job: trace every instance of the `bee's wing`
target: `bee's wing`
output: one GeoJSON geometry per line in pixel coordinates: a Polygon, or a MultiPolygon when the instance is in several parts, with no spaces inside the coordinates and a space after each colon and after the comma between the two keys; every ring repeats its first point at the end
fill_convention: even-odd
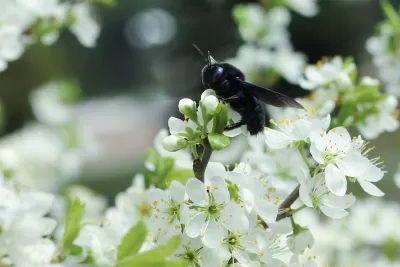
{"type": "Polygon", "coordinates": [[[291,107],[300,109],[304,109],[304,107],[293,99],[292,98],[285,95],[272,90],[255,85],[244,81],[242,81],[242,85],[245,91],[250,94],[267,104],[268,104],[279,107],[291,107]]]}

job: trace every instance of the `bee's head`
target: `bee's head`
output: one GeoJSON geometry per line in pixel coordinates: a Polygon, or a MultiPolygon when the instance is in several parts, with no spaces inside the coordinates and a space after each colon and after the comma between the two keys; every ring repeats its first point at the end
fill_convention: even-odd
{"type": "Polygon", "coordinates": [[[205,88],[211,88],[215,90],[218,95],[218,88],[221,83],[224,79],[225,75],[225,71],[221,64],[222,63],[217,63],[210,55],[210,60],[207,65],[203,67],[201,76],[202,78],[202,82],[205,88]]]}
{"type": "Polygon", "coordinates": [[[224,73],[225,73],[224,69],[221,64],[216,61],[211,55],[209,50],[207,56],[204,55],[203,51],[202,51],[195,45],[193,45],[207,63],[201,72],[201,76],[203,84],[205,88],[211,88],[217,91],[218,87],[218,83],[219,85],[224,77],[224,73]]]}

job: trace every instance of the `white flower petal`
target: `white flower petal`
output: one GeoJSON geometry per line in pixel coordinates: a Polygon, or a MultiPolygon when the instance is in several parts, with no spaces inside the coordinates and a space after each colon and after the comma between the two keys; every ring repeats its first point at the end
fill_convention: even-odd
{"type": "Polygon", "coordinates": [[[172,181],[168,189],[170,194],[171,198],[179,203],[183,201],[185,196],[185,188],[180,182],[173,180],[175,181],[172,181]]]}
{"type": "Polygon", "coordinates": [[[355,202],[356,198],[352,195],[350,195],[338,196],[331,193],[321,198],[321,204],[332,208],[343,209],[347,209],[352,206],[355,202]]]}
{"type": "Polygon", "coordinates": [[[241,231],[245,230],[249,228],[249,222],[245,214],[243,209],[240,205],[235,203],[229,202],[222,212],[221,216],[221,220],[224,221],[225,226],[230,230],[241,230],[241,231]]]}
{"type": "Polygon", "coordinates": [[[326,145],[327,150],[334,153],[337,153],[338,151],[343,152],[347,152],[351,147],[351,137],[347,130],[343,127],[339,127],[330,130],[324,139],[324,142],[326,145]]]}
{"type": "Polygon", "coordinates": [[[272,231],[278,234],[288,234],[293,231],[292,226],[290,220],[291,219],[287,217],[275,223],[268,223],[269,229],[270,227],[272,231]]]}
{"type": "Polygon", "coordinates": [[[221,177],[215,176],[210,179],[211,185],[210,191],[212,194],[214,198],[217,203],[221,203],[228,202],[230,199],[230,195],[225,182],[221,177]]]}
{"type": "Polygon", "coordinates": [[[209,249],[205,247],[205,248],[202,249],[200,254],[201,256],[201,266],[207,267],[220,266],[221,266],[222,262],[221,258],[219,257],[218,252],[214,249],[209,249]]]}
{"type": "Polygon", "coordinates": [[[266,223],[275,222],[278,214],[278,206],[269,202],[266,200],[256,200],[255,204],[259,215],[266,223]]]}
{"type": "Polygon", "coordinates": [[[22,213],[23,212],[28,212],[32,214],[32,213],[38,215],[44,215],[49,212],[54,200],[54,196],[50,194],[41,192],[28,192],[26,193],[22,193],[20,196],[20,202],[19,207],[22,213]]]}
{"type": "Polygon", "coordinates": [[[186,127],[185,123],[181,120],[177,118],[173,117],[170,117],[168,121],[168,123],[169,129],[171,134],[176,134],[184,132],[186,127]]]}
{"type": "Polygon", "coordinates": [[[225,178],[226,170],[223,164],[218,162],[209,162],[206,168],[205,173],[206,184],[210,183],[210,179],[215,176],[219,176],[225,178]]]}
{"type": "Polygon", "coordinates": [[[305,230],[295,235],[293,233],[287,240],[287,244],[291,252],[296,253],[300,253],[304,251],[307,247],[311,248],[313,246],[314,242],[314,238],[312,234],[309,230],[305,230]]]}
{"type": "Polygon", "coordinates": [[[364,191],[373,196],[375,196],[380,197],[386,195],[380,189],[370,182],[361,179],[357,179],[360,185],[363,189],[364,191]]]}
{"type": "Polygon", "coordinates": [[[361,155],[360,152],[355,149],[352,148],[351,150],[346,153],[345,157],[337,161],[336,162],[336,163],[338,167],[342,172],[344,174],[347,176],[356,177],[360,175],[365,171],[368,166],[369,162],[366,158],[361,155]]]}
{"type": "Polygon", "coordinates": [[[208,200],[207,194],[205,188],[204,183],[195,178],[189,178],[186,184],[186,192],[190,200],[191,200],[196,204],[203,204],[207,202],[208,200]]]}
{"type": "Polygon", "coordinates": [[[279,131],[277,131],[269,128],[265,130],[264,129],[264,133],[266,138],[266,143],[270,148],[275,149],[280,149],[288,147],[288,146],[290,143],[290,138],[285,134],[279,131]]]}
{"type": "Polygon", "coordinates": [[[301,119],[294,121],[292,124],[292,136],[294,140],[302,140],[306,139],[309,135],[311,131],[312,122],[308,120],[302,119],[301,119]]]}
{"type": "Polygon", "coordinates": [[[383,177],[384,176],[384,172],[382,170],[371,163],[369,163],[367,168],[365,172],[361,175],[358,177],[360,177],[364,180],[370,182],[376,182],[380,181],[383,177]]]}
{"type": "Polygon", "coordinates": [[[347,189],[347,182],[346,177],[337,167],[332,164],[330,164],[326,167],[325,172],[325,174],[326,184],[329,190],[336,195],[341,196],[342,196],[346,193],[347,189]]]}
{"type": "Polygon", "coordinates": [[[204,235],[202,238],[204,245],[210,248],[215,248],[219,247],[222,243],[226,230],[219,225],[214,219],[210,219],[210,220],[207,226],[204,231],[204,235]]]}
{"type": "Polygon", "coordinates": [[[310,150],[311,155],[312,155],[315,160],[316,161],[320,164],[324,164],[324,160],[322,156],[322,150],[319,149],[317,144],[313,143],[311,143],[310,150]]]}
{"type": "Polygon", "coordinates": [[[323,213],[327,216],[333,219],[340,219],[347,216],[349,214],[346,210],[333,208],[327,206],[321,205],[319,207],[322,212],[323,213]]]}
{"type": "Polygon", "coordinates": [[[309,207],[313,207],[313,204],[310,195],[311,188],[308,181],[303,181],[300,185],[299,196],[300,200],[304,203],[303,204],[309,207]]]}
{"type": "Polygon", "coordinates": [[[206,215],[203,211],[202,213],[197,213],[192,215],[187,222],[185,228],[185,232],[189,237],[194,238],[198,237],[200,234],[204,225],[206,222],[206,215]]]}

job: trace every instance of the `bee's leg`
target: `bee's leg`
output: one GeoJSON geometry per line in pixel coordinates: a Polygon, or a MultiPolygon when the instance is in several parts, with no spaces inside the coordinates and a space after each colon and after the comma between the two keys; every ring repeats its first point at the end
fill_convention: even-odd
{"type": "Polygon", "coordinates": [[[246,124],[246,121],[243,119],[242,118],[239,122],[233,123],[229,125],[228,125],[223,129],[227,131],[235,129],[240,127],[246,124]]]}
{"type": "Polygon", "coordinates": [[[231,96],[227,98],[222,98],[222,99],[225,103],[229,103],[236,102],[240,100],[240,98],[239,94],[237,94],[232,96],[231,96]]]}

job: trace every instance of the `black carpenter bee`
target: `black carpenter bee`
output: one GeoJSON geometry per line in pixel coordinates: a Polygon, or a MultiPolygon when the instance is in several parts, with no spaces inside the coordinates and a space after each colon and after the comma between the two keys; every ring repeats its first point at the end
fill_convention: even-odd
{"type": "Polygon", "coordinates": [[[303,109],[303,106],[290,97],[272,90],[255,85],[245,81],[245,76],[239,69],[228,63],[218,62],[213,58],[209,52],[206,58],[204,54],[196,45],[193,45],[203,57],[207,63],[202,70],[201,76],[204,87],[213,89],[216,93],[219,99],[230,105],[232,109],[239,113],[242,117],[240,121],[226,126],[225,130],[232,130],[246,124],[248,130],[251,135],[256,135],[264,130],[265,124],[265,112],[263,102],[267,104],[279,107],[290,107],[303,109]]]}

